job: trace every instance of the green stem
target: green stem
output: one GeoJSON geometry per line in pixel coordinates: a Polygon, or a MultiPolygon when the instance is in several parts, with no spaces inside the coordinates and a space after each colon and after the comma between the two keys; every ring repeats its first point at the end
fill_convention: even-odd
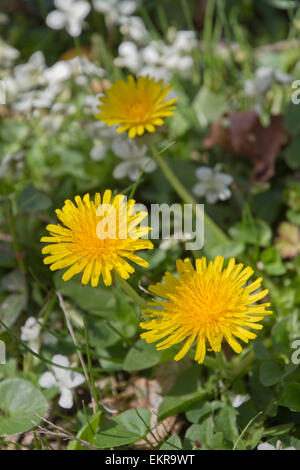
{"type": "MultiPolygon", "coordinates": [[[[192,196],[186,189],[177,177],[169,166],[166,161],[155,149],[152,144],[152,151],[157,162],[163,172],[165,176],[176,192],[185,204],[191,204],[193,208],[194,215],[197,216],[202,217],[203,215],[198,206],[195,200],[192,196]]],[[[208,215],[204,213],[204,222],[207,233],[206,239],[210,241],[210,245],[222,244],[226,243],[230,240],[226,235],[208,215]],[[217,243],[213,243],[214,239],[217,243]]]]}
{"type": "Polygon", "coordinates": [[[220,371],[222,377],[226,377],[228,374],[228,365],[224,357],[222,350],[219,352],[215,352],[216,359],[216,363],[220,371]]]}
{"type": "Polygon", "coordinates": [[[136,305],[137,305],[142,309],[146,307],[147,306],[147,302],[140,296],[137,293],[127,282],[127,281],[122,278],[116,271],[115,273],[115,277],[121,286],[124,291],[129,295],[136,305]]]}

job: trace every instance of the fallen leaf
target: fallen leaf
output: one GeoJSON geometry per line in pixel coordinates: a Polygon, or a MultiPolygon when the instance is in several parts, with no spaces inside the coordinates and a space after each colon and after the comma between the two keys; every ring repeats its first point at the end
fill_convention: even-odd
{"type": "Polygon", "coordinates": [[[269,180],[274,174],[275,170],[275,160],[280,148],[287,142],[287,136],[284,125],[284,121],[282,116],[271,116],[270,125],[267,127],[263,127],[259,120],[258,115],[253,111],[247,111],[243,112],[236,112],[226,113],[211,126],[209,134],[203,143],[207,148],[211,148],[216,145],[220,146],[230,153],[247,157],[251,159],[253,163],[253,169],[252,180],[261,182],[269,180]]]}

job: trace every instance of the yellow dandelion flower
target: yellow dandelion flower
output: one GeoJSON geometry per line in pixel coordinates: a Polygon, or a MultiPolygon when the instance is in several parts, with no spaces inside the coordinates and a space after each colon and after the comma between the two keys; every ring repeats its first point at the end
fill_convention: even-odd
{"type": "Polygon", "coordinates": [[[243,268],[243,264],[236,264],[234,259],[230,259],[227,267],[223,270],[224,257],[219,256],[207,264],[205,257],[196,260],[196,270],[189,259],[177,261],[177,270],[180,277],[175,277],[167,271],[162,282],[149,287],[149,291],[166,300],[160,301],[154,299],[145,310],[144,321],[139,324],[143,329],[148,330],[140,336],[150,343],[164,339],[155,347],[159,350],[168,348],[184,340],[184,345],[174,359],[178,361],[188,352],[194,341],[196,341],[195,360],[200,363],[204,361],[207,348],[216,352],[220,352],[222,340],[225,339],[237,354],[243,350],[236,338],[248,343],[249,339],[253,339],[257,336],[248,329],[260,330],[263,326],[259,322],[267,315],[273,313],[265,309],[271,305],[267,303],[256,303],[268,294],[268,289],[257,292],[262,282],[262,277],[250,284],[246,284],[254,271],[249,267],[243,268]]]}
{"type": "Polygon", "coordinates": [[[168,94],[171,89],[170,85],[163,86],[163,80],[157,81],[154,78],[139,76],[136,81],[133,76],[129,74],[127,81],[121,80],[116,81],[110,89],[106,90],[106,95],[100,98],[101,103],[98,107],[100,113],[94,116],[110,126],[119,125],[116,131],[121,132],[128,131],[128,136],[133,139],[135,136],[144,134],[145,130],[151,133],[155,131],[155,126],[163,125],[165,117],[172,115],[175,107],[172,105],[178,100],[175,98],[165,101],[168,94]]]}
{"type": "Polygon", "coordinates": [[[97,286],[101,275],[106,285],[111,285],[112,279],[111,271],[114,269],[122,278],[127,279],[135,269],[124,258],[144,267],[148,267],[148,263],[134,252],[140,250],[153,248],[152,242],[141,238],[149,232],[150,228],[138,225],[146,217],[147,212],[135,212],[135,202],[132,198],[127,202],[125,195],[118,195],[113,198],[111,190],[105,190],[102,200],[100,194],[96,193],[94,201],[90,200],[90,195],[86,194],[82,199],[79,195],[75,197],[76,206],[71,200],[67,200],[61,210],[56,210],[57,216],[62,223],[57,225],[51,224],[46,227],[51,236],[42,237],[41,241],[52,243],[42,248],[42,253],[48,255],[44,260],[44,264],[50,264],[50,269],[55,270],[69,267],[62,277],[66,281],[82,271],[81,283],[85,286],[90,280],[93,287],[97,286]]]}

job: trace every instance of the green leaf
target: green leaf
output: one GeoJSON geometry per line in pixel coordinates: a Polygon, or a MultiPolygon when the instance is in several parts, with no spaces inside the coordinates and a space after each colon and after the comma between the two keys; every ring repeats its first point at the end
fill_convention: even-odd
{"type": "Polygon", "coordinates": [[[229,229],[230,235],[235,239],[242,242],[260,246],[265,247],[269,245],[272,236],[272,232],[268,224],[262,220],[257,219],[255,220],[238,223],[229,229]]]}
{"type": "Polygon", "coordinates": [[[8,327],[12,326],[17,319],[21,312],[26,306],[26,298],[25,294],[9,294],[5,299],[0,306],[0,318],[3,322],[8,327]]]}
{"type": "Polygon", "coordinates": [[[125,358],[123,365],[123,369],[127,371],[134,371],[146,369],[151,367],[159,363],[162,356],[162,352],[156,350],[155,346],[152,344],[148,344],[144,339],[139,339],[135,344],[128,352],[125,358]]]}
{"type": "Polygon", "coordinates": [[[300,136],[298,135],[289,145],[285,151],[284,153],[285,159],[286,162],[291,169],[298,169],[300,166],[300,136]]]}
{"type": "Polygon", "coordinates": [[[170,438],[168,438],[165,442],[160,448],[160,450],[179,450],[183,449],[182,444],[180,437],[177,434],[173,434],[170,438]]]}
{"type": "Polygon", "coordinates": [[[236,257],[244,251],[245,247],[244,243],[240,241],[232,241],[225,244],[214,246],[210,251],[210,255],[213,257],[219,256],[223,256],[226,259],[233,257],[236,257]]]}
{"type": "Polygon", "coordinates": [[[224,406],[218,413],[215,419],[215,430],[218,432],[222,432],[226,431],[224,437],[227,441],[234,442],[237,438],[239,433],[238,432],[236,420],[237,412],[233,407],[229,406],[224,406]]]}
{"type": "Polygon", "coordinates": [[[115,309],[115,300],[112,289],[106,288],[99,286],[96,288],[91,287],[90,285],[82,286],[79,279],[72,279],[67,282],[63,282],[61,273],[57,273],[54,277],[55,286],[63,295],[70,298],[81,308],[85,311],[97,314],[103,317],[112,318],[112,313],[115,309]]]}
{"type": "MultiPolygon", "coordinates": [[[[87,442],[94,445],[94,441],[100,420],[101,413],[100,411],[94,414],[88,423],[80,430],[76,436],[78,438],[87,442]]],[[[68,446],[68,450],[88,450],[88,448],[83,446],[82,444],[74,440],[73,440],[69,442],[68,446]]]]}
{"type": "Polygon", "coordinates": [[[285,371],[283,366],[277,363],[269,361],[267,361],[260,365],[259,374],[259,378],[262,384],[267,387],[274,385],[282,380],[285,375],[285,371]]]}
{"type": "Polygon", "coordinates": [[[193,105],[195,111],[199,121],[201,127],[205,127],[215,121],[226,111],[227,107],[226,98],[225,94],[216,93],[216,92],[205,86],[203,86],[199,91],[194,100],[193,105]]]}
{"type": "Polygon", "coordinates": [[[147,433],[150,427],[151,411],[144,408],[136,408],[125,411],[116,417],[117,418],[112,419],[103,425],[101,432],[95,437],[94,444],[97,448],[103,449],[131,444],[144,437],[147,433]]]}
{"type": "Polygon", "coordinates": [[[292,382],[285,387],[282,393],[281,397],[279,401],[279,404],[288,408],[292,411],[295,412],[300,412],[300,384],[295,382],[292,382]]]}
{"type": "Polygon", "coordinates": [[[207,415],[211,413],[224,405],[221,401],[216,401],[210,402],[206,400],[199,400],[201,401],[195,403],[191,405],[186,413],[186,417],[190,422],[195,423],[199,423],[202,418],[207,415]]]}
{"type": "Polygon", "coordinates": [[[46,413],[47,407],[47,402],[42,393],[30,382],[17,378],[8,379],[0,383],[0,435],[3,436],[11,435],[25,432],[34,427],[33,422],[36,423],[40,422],[40,416],[42,416],[46,413]]]}
{"type": "Polygon", "coordinates": [[[261,260],[263,263],[263,268],[268,274],[273,275],[281,275],[285,273],[286,272],[286,268],[283,262],[282,261],[279,251],[274,247],[270,246],[270,247],[264,250],[261,255],[261,260]]]}
{"type": "Polygon", "coordinates": [[[288,132],[295,136],[299,133],[300,133],[300,108],[299,106],[292,103],[290,103],[286,108],[284,116],[286,128],[287,128],[288,132]]]}
{"type": "Polygon", "coordinates": [[[179,375],[175,383],[163,400],[159,408],[158,414],[161,419],[165,419],[167,417],[184,411],[193,403],[199,400],[205,396],[206,392],[199,388],[198,384],[199,366],[193,366],[179,375]]]}
{"type": "Polygon", "coordinates": [[[35,188],[31,183],[18,195],[18,205],[20,210],[28,212],[35,212],[44,211],[48,209],[51,205],[51,200],[46,196],[35,188]]]}

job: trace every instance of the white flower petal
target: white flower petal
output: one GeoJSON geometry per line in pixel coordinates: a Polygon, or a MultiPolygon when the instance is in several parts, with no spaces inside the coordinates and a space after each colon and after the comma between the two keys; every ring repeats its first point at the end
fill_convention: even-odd
{"type": "Polygon", "coordinates": [[[201,180],[206,180],[211,178],[213,173],[213,170],[209,167],[199,167],[201,168],[197,168],[195,174],[196,172],[196,177],[201,180]]]}
{"type": "Polygon", "coordinates": [[[206,186],[202,183],[197,183],[193,188],[193,192],[196,196],[200,197],[204,196],[204,195],[206,191],[206,186]]]}
{"type": "Polygon", "coordinates": [[[216,191],[212,189],[208,189],[205,194],[206,200],[209,204],[214,204],[218,201],[219,195],[216,191]]]}
{"type": "Polygon", "coordinates": [[[130,163],[126,161],[121,163],[116,166],[113,172],[113,177],[117,179],[121,179],[127,176],[128,171],[130,166],[130,163]]]}
{"type": "Polygon", "coordinates": [[[89,3],[84,1],[79,1],[72,5],[72,15],[78,19],[79,21],[83,21],[89,13],[91,8],[89,3]]]}
{"type": "Polygon", "coordinates": [[[140,166],[134,163],[130,163],[132,164],[129,164],[128,172],[128,176],[130,180],[134,182],[138,179],[141,172],[140,166]]]}
{"type": "Polygon", "coordinates": [[[58,385],[54,375],[51,372],[47,371],[40,377],[39,381],[39,385],[43,388],[50,388],[58,385]]]}
{"type": "Polygon", "coordinates": [[[54,10],[47,15],[46,20],[46,24],[51,28],[57,30],[64,28],[66,23],[66,16],[61,12],[57,10],[54,10]]]}
{"type": "Polygon", "coordinates": [[[61,407],[67,409],[71,409],[73,406],[73,396],[72,391],[65,387],[61,387],[63,388],[60,388],[61,394],[59,401],[60,402],[58,402],[61,407]]]}
{"type": "Polygon", "coordinates": [[[107,145],[106,145],[102,142],[98,142],[96,146],[93,147],[90,153],[90,158],[95,161],[101,161],[106,157],[107,149],[108,151],[107,145]]]}
{"type": "Polygon", "coordinates": [[[66,28],[68,32],[72,37],[76,37],[80,36],[82,30],[81,25],[81,23],[76,19],[74,19],[70,18],[66,26],[66,28]]]}
{"type": "Polygon", "coordinates": [[[259,444],[257,448],[257,450],[276,450],[275,446],[272,445],[266,442],[265,443],[259,444]]]}

